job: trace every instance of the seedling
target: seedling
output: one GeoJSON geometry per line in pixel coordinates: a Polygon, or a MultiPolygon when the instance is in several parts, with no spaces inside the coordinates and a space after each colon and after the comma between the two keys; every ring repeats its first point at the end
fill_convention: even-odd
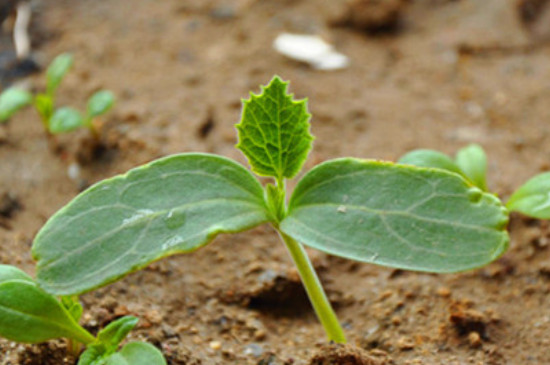
{"type": "Polygon", "coordinates": [[[67,107],[55,108],[55,93],[65,75],[69,70],[73,63],[73,59],[72,55],[66,53],[58,56],[54,59],[48,68],[46,73],[47,83],[46,93],[39,93],[33,96],[30,92],[16,88],[10,88],[4,91],[0,96],[0,123],[5,122],[19,110],[24,107],[30,105],[34,106],[41,118],[43,124],[46,131],[52,134],[56,134],[68,132],[83,127],[88,128],[94,137],[98,138],[98,134],[93,124],[94,118],[104,114],[110,110],[114,103],[114,95],[110,91],[102,90],[95,93],[88,99],[86,111],[83,116],[78,110],[71,107],[67,107]]]}
{"type": "MultiPolygon", "coordinates": [[[[426,167],[438,168],[456,173],[484,191],[488,191],[486,179],[487,169],[487,158],[485,152],[481,146],[474,144],[470,145],[458,151],[454,160],[442,153],[437,151],[426,149],[420,149],[408,153],[399,160],[400,163],[426,167]]],[[[550,172],[545,172],[537,175],[530,179],[513,193],[506,204],[506,207],[511,211],[516,211],[528,216],[539,219],[550,219],[550,172]]]]}
{"type": "Polygon", "coordinates": [[[0,335],[10,340],[23,343],[38,343],[57,338],[69,338],[73,353],[78,354],[81,343],[88,347],[79,359],[78,365],[165,365],[166,363],[159,350],[147,343],[137,342],[126,344],[121,350],[117,351],[121,343],[138,322],[137,318],[130,316],[120,318],[112,322],[98,333],[96,338],[77,323],[82,315],[82,307],[75,298],[63,297],[59,300],[38,287],[32,278],[22,271],[15,267],[7,265],[0,265],[0,335]]]}
{"type": "Polygon", "coordinates": [[[299,174],[313,144],[305,99],[296,101],[287,92],[287,83],[276,77],[258,94],[243,102],[242,120],[237,126],[239,141],[237,147],[244,153],[256,175],[271,177],[272,182],[263,187],[250,171],[236,162],[221,156],[202,153],[187,153],[165,157],[98,183],[82,193],[53,216],[39,232],[33,244],[33,255],[37,262],[37,281],[44,290],[57,295],[75,295],[101,287],[168,255],[191,252],[209,243],[220,233],[240,232],[268,222],[281,237],[296,265],[312,304],[330,340],[345,343],[345,336],[301,243],[333,255],[391,267],[431,272],[456,272],[480,267],[499,257],[508,247],[507,211],[493,195],[484,193],[457,174],[441,170],[351,158],[334,159],[320,164],[302,176],[287,204],[286,180],[299,174]]]}

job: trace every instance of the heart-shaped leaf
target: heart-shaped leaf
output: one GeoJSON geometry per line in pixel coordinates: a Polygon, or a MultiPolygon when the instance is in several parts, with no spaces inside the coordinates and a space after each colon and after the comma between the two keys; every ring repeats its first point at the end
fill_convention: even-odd
{"type": "Polygon", "coordinates": [[[297,186],[290,201],[288,215],[280,224],[281,230],[302,243],[334,255],[397,268],[434,272],[455,272],[482,266],[497,258],[506,250],[508,243],[506,228],[508,218],[507,211],[496,197],[482,192],[459,176],[442,170],[424,168],[348,158],[329,161],[319,165],[306,174],[297,186]]]}
{"type": "Polygon", "coordinates": [[[81,194],[52,217],[37,235],[33,247],[33,255],[37,261],[37,280],[46,291],[61,295],[79,294],[109,283],[154,261],[172,254],[190,252],[208,243],[220,233],[241,231],[258,225],[269,220],[261,185],[247,169],[231,160],[215,155],[193,153],[170,156],[132,170],[126,174],[102,181],[81,194]]]}

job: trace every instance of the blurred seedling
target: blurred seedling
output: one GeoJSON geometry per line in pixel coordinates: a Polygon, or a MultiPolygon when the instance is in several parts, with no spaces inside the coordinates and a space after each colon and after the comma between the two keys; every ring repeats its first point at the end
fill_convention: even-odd
{"type": "Polygon", "coordinates": [[[73,64],[73,58],[71,54],[65,53],[56,57],[49,66],[46,73],[47,86],[45,92],[33,94],[25,90],[14,87],[9,88],[0,94],[0,123],[5,122],[21,109],[30,105],[34,106],[38,113],[47,132],[51,134],[57,134],[69,132],[81,128],[88,128],[96,140],[99,136],[98,132],[94,126],[93,119],[106,113],[112,108],[115,99],[113,93],[107,90],[99,90],[88,99],[86,110],[84,114],[74,108],[65,106],[59,108],[55,107],[56,92],[62,80],[73,64]]]}
{"type": "Polygon", "coordinates": [[[37,262],[37,281],[43,289],[56,295],[77,295],[111,283],[166,256],[193,251],[211,242],[218,234],[244,231],[265,223],[270,224],[285,244],[297,268],[314,309],[330,340],[341,343],[347,340],[302,244],[312,247],[333,255],[389,267],[438,273],[463,271],[483,266],[500,256],[508,247],[507,211],[493,195],[485,193],[457,174],[442,170],[353,158],[340,158],[321,163],[303,175],[287,202],[286,180],[299,175],[313,145],[306,100],[295,100],[287,91],[288,83],[275,76],[261,93],[243,101],[242,120],[237,126],[239,141],[237,146],[246,156],[255,174],[272,178],[264,187],[248,169],[228,158],[207,153],[186,153],[165,157],[98,183],[82,193],[53,216],[38,233],[33,244],[32,253],[37,262]]]}
{"type": "Polygon", "coordinates": [[[21,343],[40,343],[51,339],[62,338],[68,339],[69,350],[77,357],[80,353],[82,345],[87,347],[80,357],[77,365],[167,365],[160,351],[150,344],[141,342],[130,342],[119,349],[121,343],[138,323],[138,318],[131,316],[125,316],[112,322],[100,331],[96,338],[78,323],[84,310],[76,297],[66,296],[59,299],[41,289],[32,278],[18,268],[7,265],[0,265],[0,336],[21,343]]]}
{"type": "MultiPolygon", "coordinates": [[[[487,157],[485,152],[482,147],[476,144],[471,144],[458,151],[454,160],[447,155],[434,150],[422,149],[412,151],[403,156],[399,161],[400,163],[418,166],[436,168],[446,170],[460,175],[474,185],[488,193],[487,180],[487,157]]],[[[510,197],[505,205],[510,211],[516,211],[528,216],[539,219],[550,219],[550,172],[546,172],[534,176],[516,190],[510,197]]]]}

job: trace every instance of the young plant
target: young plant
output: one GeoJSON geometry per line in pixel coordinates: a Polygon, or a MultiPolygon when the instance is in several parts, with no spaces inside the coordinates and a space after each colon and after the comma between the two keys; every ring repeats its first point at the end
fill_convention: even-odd
{"type": "Polygon", "coordinates": [[[99,365],[103,364],[118,365],[162,365],[166,364],[159,350],[150,344],[138,342],[130,343],[117,352],[119,345],[138,321],[136,317],[126,316],[112,322],[95,337],[77,323],[82,315],[82,307],[75,298],[63,297],[59,300],[55,297],[41,289],[30,276],[15,267],[7,265],[0,265],[0,336],[16,342],[27,343],[38,343],[57,338],[69,338],[70,349],[76,356],[80,350],[80,344],[85,344],[87,348],[80,358],[78,365],[99,365]]]}
{"type": "Polygon", "coordinates": [[[19,110],[24,107],[32,104],[37,111],[47,132],[54,134],[65,133],[83,127],[88,128],[94,137],[99,137],[93,123],[93,119],[105,113],[110,110],[114,103],[114,95],[110,91],[102,90],[95,93],[88,99],[86,111],[83,116],[78,110],[71,107],[67,107],[55,108],[55,93],[65,75],[69,70],[73,63],[73,59],[72,55],[66,53],[58,56],[51,63],[46,72],[47,85],[45,93],[37,93],[34,97],[30,92],[16,88],[9,88],[0,95],[0,123],[5,122],[19,110]]]}
{"type": "MultiPolygon", "coordinates": [[[[399,161],[400,163],[418,166],[437,168],[457,173],[470,182],[484,191],[488,192],[486,179],[487,169],[487,158],[485,152],[482,147],[476,144],[471,144],[458,151],[454,160],[442,153],[437,151],[426,149],[415,150],[404,155],[399,161]]],[[[513,193],[505,205],[511,211],[516,211],[528,216],[539,219],[550,219],[550,172],[546,172],[535,176],[529,180],[513,193]]]]}
{"type": "Polygon", "coordinates": [[[299,175],[312,145],[306,100],[295,101],[287,91],[287,83],[276,77],[258,94],[243,102],[242,120],[237,126],[239,141],[237,147],[244,153],[256,175],[272,177],[272,182],[263,187],[250,171],[236,162],[221,156],[202,153],[187,153],[165,157],[98,183],[82,193],[53,216],[38,233],[33,244],[33,255],[37,262],[38,284],[47,291],[59,295],[75,295],[101,287],[168,255],[191,252],[209,243],[220,233],[240,232],[268,222],[281,237],[297,267],[314,309],[331,341],[345,343],[345,336],[302,244],[342,257],[391,267],[431,272],[456,272],[480,267],[499,257],[508,247],[507,211],[493,195],[484,193],[456,174],[441,170],[351,158],[340,158],[319,164],[302,177],[287,203],[286,180],[299,175]]]}

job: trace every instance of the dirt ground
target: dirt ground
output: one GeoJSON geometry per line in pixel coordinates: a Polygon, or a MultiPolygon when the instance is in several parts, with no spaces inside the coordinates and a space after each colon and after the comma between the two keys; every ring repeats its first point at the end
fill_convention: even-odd
{"type": "MultiPolygon", "coordinates": [[[[34,110],[25,110],[0,129],[0,263],[14,264],[33,274],[33,262],[29,253],[33,237],[46,219],[76,195],[85,186],[161,156],[186,151],[213,152],[247,162],[234,147],[242,99],[277,74],[291,82],[290,89],[300,98],[308,96],[315,144],[306,168],[326,159],[349,156],[394,160],[412,148],[434,148],[451,154],[469,142],[481,143],[489,155],[490,187],[504,198],[532,175],[550,168],[550,44],[545,43],[550,7],[545,1],[501,1],[450,0],[368,1],[367,18],[357,19],[362,10],[357,2],[321,0],[184,0],[53,0],[39,2],[32,33],[37,37],[35,58],[44,65],[61,52],[73,52],[76,64],[60,89],[58,103],[82,107],[86,97],[99,88],[110,88],[119,97],[115,109],[103,120],[102,137],[106,147],[90,155],[86,130],[48,140],[34,110]],[[277,54],[271,45],[275,37],[282,31],[322,35],[351,59],[348,69],[320,72],[277,54]],[[80,174],[73,174],[78,161],[80,174]]],[[[83,296],[85,326],[94,332],[116,317],[132,313],[142,320],[131,336],[157,344],[171,365],[224,364],[285,365],[314,364],[550,364],[550,224],[513,215],[510,225],[511,248],[500,260],[482,269],[462,274],[436,275],[407,272],[348,261],[311,251],[311,256],[354,349],[327,348],[325,336],[308,303],[290,259],[274,232],[267,225],[246,233],[222,236],[196,253],[165,259],[115,284],[83,296]]],[[[39,346],[23,346],[0,340],[0,364],[74,364],[74,359],[65,358],[64,343],[55,341],[39,346]]],[[[38,89],[45,84],[41,73],[17,81],[38,89]]],[[[5,31],[0,46],[9,45],[5,31]]]]}

